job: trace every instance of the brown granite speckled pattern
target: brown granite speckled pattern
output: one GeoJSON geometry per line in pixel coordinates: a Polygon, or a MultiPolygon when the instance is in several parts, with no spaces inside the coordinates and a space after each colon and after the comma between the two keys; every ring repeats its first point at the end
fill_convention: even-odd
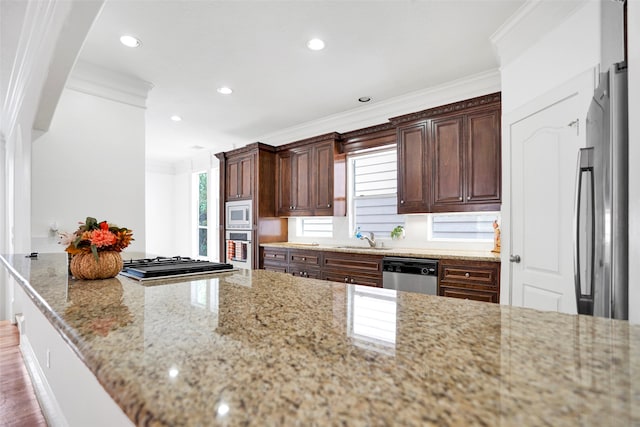
{"type": "Polygon", "coordinates": [[[437,426],[486,425],[619,426],[640,425],[640,327],[619,321],[534,311],[526,309],[334,283],[263,271],[227,273],[185,281],[161,282],[149,287],[121,276],[109,281],[80,281],[68,280],[65,254],[42,254],[35,261],[20,255],[3,257],[23,286],[125,412],[137,425],[206,426],[264,425],[437,426]]]}
{"type": "Polygon", "coordinates": [[[448,249],[397,248],[372,249],[365,246],[360,247],[343,245],[336,246],[286,242],[280,243],[264,243],[259,246],[264,247],[301,249],[349,253],[372,254],[384,256],[391,256],[440,259],[464,260],[485,261],[500,262],[500,254],[494,253],[490,251],[468,251],[448,249]]]}

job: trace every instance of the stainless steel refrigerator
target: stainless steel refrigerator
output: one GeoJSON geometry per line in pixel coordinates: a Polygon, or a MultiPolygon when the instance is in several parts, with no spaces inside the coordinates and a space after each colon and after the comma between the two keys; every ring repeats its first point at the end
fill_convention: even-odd
{"type": "Polygon", "coordinates": [[[627,71],[625,63],[616,63],[607,72],[602,74],[587,114],[586,131],[587,146],[579,151],[576,184],[574,262],[574,274],[578,313],[620,319],[628,319],[628,140],[627,71]]]}

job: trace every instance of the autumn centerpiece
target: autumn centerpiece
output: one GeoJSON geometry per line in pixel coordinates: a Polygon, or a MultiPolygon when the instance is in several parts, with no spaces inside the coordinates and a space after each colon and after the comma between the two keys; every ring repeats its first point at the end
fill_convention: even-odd
{"type": "Polygon", "coordinates": [[[98,222],[95,218],[87,217],[85,222],[80,224],[79,228],[73,233],[61,233],[60,243],[67,246],[65,250],[72,256],[70,263],[70,272],[78,279],[102,279],[114,277],[122,270],[123,264],[120,252],[129,245],[132,240],[132,231],[126,228],[121,228],[106,221],[98,222]]]}

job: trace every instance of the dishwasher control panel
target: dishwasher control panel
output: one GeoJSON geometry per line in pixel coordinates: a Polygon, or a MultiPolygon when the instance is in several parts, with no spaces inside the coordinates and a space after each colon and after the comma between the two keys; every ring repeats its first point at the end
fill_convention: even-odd
{"type": "Polygon", "coordinates": [[[393,257],[385,257],[383,260],[383,272],[390,272],[416,275],[437,276],[438,272],[438,260],[415,258],[393,257]]]}

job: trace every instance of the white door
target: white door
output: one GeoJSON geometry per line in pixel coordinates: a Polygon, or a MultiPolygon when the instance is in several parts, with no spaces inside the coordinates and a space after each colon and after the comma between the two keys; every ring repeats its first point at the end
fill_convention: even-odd
{"type": "Polygon", "coordinates": [[[585,145],[585,117],[594,87],[593,73],[586,73],[519,110],[520,118],[513,114],[509,127],[511,148],[510,171],[510,223],[511,235],[510,250],[511,304],[519,306],[570,313],[576,313],[573,261],[573,218],[577,156],[578,150],[585,145]]]}

